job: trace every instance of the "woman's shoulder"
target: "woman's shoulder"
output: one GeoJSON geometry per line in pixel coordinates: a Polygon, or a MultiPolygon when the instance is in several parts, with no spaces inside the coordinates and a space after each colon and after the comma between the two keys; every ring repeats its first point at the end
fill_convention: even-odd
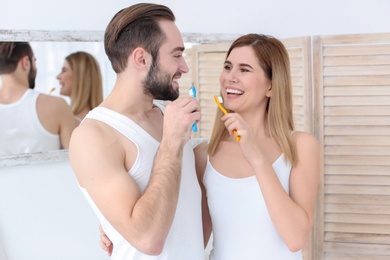
{"type": "Polygon", "coordinates": [[[319,143],[317,139],[313,134],[303,131],[294,131],[292,135],[296,143],[297,149],[300,150],[304,149],[305,150],[311,150],[315,149],[315,150],[319,149],[319,143]]]}
{"type": "Polygon", "coordinates": [[[204,139],[201,143],[199,139],[195,147],[193,142],[193,147],[195,158],[195,165],[198,178],[199,182],[202,182],[205,169],[206,169],[207,161],[207,157],[208,139],[204,139]]]}
{"type": "Polygon", "coordinates": [[[306,140],[311,141],[309,140],[315,141],[317,140],[315,136],[312,134],[308,132],[302,131],[293,131],[292,134],[293,137],[296,141],[301,140],[306,140]]]}

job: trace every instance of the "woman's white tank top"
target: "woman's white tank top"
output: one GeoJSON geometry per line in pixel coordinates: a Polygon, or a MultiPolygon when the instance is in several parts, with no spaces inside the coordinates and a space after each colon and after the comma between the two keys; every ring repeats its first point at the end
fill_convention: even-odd
{"type": "MultiPolygon", "coordinates": [[[[213,247],[210,256],[210,260],[235,260],[240,259],[251,260],[266,259],[279,260],[302,259],[301,251],[293,253],[287,247],[275,229],[270,217],[258,182],[255,176],[243,178],[230,178],[221,174],[214,169],[208,159],[203,181],[207,192],[208,203],[213,227],[213,247]]],[[[289,193],[289,181],[291,169],[290,163],[285,162],[283,153],[272,165],[284,189],[289,193]]]]}

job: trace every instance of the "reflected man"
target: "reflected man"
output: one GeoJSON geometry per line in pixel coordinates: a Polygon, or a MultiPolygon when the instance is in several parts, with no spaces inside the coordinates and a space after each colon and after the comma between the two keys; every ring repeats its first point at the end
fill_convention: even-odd
{"type": "Polygon", "coordinates": [[[0,155],[8,155],[53,150],[69,147],[69,142],[72,132],[77,125],[72,112],[69,106],[63,98],[51,96],[37,92],[34,88],[37,71],[33,50],[28,42],[0,42],[0,74],[2,78],[2,85],[0,89],[0,155]]]}

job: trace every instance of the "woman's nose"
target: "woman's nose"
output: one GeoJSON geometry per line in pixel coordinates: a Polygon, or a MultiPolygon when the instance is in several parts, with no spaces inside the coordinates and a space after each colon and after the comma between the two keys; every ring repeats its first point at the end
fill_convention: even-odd
{"type": "Polygon", "coordinates": [[[235,83],[239,80],[238,79],[236,76],[236,72],[235,74],[234,70],[231,70],[228,74],[226,78],[229,82],[235,83]]]}

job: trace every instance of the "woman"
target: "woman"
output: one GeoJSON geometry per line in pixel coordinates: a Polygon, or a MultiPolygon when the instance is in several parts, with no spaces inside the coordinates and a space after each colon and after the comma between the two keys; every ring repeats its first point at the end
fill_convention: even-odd
{"type": "Polygon", "coordinates": [[[85,52],[80,52],[73,53],[66,57],[61,71],[57,77],[61,86],[60,94],[66,96],[70,96],[70,105],[77,121],[80,122],[88,112],[100,104],[103,99],[102,76],[100,70],[99,64],[93,56],[85,52]]]}
{"type": "MultiPolygon", "coordinates": [[[[225,115],[218,111],[209,144],[203,143],[195,148],[198,177],[203,193],[203,223],[205,245],[207,245],[211,232],[213,232],[213,242],[210,258],[214,260],[259,259],[302,259],[301,249],[306,245],[314,220],[314,211],[320,171],[319,156],[319,145],[316,139],[309,133],[294,131],[292,108],[292,91],[288,53],[280,41],[270,36],[254,34],[248,34],[237,39],[228,50],[223,70],[220,76],[221,94],[224,106],[230,113],[225,115]],[[239,142],[235,137],[240,136],[239,142]]],[[[110,253],[112,244],[101,229],[101,247],[110,253]]]]}

